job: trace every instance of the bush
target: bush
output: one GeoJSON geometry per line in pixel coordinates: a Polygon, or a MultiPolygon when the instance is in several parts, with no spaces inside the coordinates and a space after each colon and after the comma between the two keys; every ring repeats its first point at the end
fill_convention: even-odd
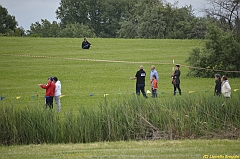
{"type": "Polygon", "coordinates": [[[214,26],[210,26],[208,30],[208,36],[207,34],[205,45],[203,49],[197,48],[193,49],[190,53],[189,58],[185,61],[188,62],[191,67],[188,75],[192,75],[198,77],[213,77],[216,72],[221,73],[219,74],[224,74],[230,77],[240,77],[240,60],[239,62],[240,56],[240,46],[233,34],[232,32],[224,32],[220,29],[214,26]]]}

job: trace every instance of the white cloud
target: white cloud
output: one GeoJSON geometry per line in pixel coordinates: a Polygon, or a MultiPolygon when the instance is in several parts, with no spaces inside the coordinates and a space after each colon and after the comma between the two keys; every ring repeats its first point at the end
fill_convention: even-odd
{"type": "Polygon", "coordinates": [[[29,30],[31,24],[41,20],[42,19],[46,19],[51,22],[57,20],[55,12],[59,6],[60,0],[1,0],[0,4],[4,7],[7,8],[9,14],[15,16],[16,20],[17,21],[19,26],[22,26],[25,30],[29,30]]]}

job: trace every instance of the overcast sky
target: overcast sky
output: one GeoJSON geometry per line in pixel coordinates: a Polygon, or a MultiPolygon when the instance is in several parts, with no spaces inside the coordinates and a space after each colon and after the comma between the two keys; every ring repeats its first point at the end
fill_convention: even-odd
{"type": "MultiPolygon", "coordinates": [[[[22,26],[25,30],[29,30],[31,24],[41,20],[42,19],[46,19],[52,23],[52,21],[57,21],[55,12],[59,6],[60,0],[0,0],[0,5],[1,5],[7,9],[9,14],[15,16],[17,22],[19,27],[22,26]]],[[[178,7],[180,7],[191,4],[196,14],[201,14],[197,11],[206,3],[206,0],[178,0],[178,7]]],[[[166,0],[166,1],[171,3],[172,4],[177,0],[166,0]]]]}

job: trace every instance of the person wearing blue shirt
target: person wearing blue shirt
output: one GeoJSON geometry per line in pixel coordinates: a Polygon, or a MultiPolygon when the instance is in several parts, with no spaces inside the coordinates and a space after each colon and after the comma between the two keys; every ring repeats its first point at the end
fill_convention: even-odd
{"type": "Polygon", "coordinates": [[[150,81],[152,80],[152,76],[155,75],[156,77],[157,82],[158,80],[158,72],[156,70],[154,65],[152,65],[151,68],[150,81]]]}

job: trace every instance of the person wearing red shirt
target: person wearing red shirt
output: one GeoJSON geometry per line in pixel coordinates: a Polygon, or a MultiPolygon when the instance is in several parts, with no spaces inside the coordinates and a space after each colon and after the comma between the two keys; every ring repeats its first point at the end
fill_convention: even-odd
{"type": "Polygon", "coordinates": [[[156,78],[156,75],[152,75],[152,80],[150,81],[152,93],[152,97],[154,98],[157,97],[158,82],[156,78]]]}
{"type": "Polygon", "coordinates": [[[54,81],[53,83],[53,78],[51,77],[48,78],[48,83],[46,84],[39,84],[37,85],[44,89],[46,89],[45,100],[46,108],[49,106],[51,110],[53,107],[53,100],[55,92],[55,86],[56,88],[54,81]]]}

